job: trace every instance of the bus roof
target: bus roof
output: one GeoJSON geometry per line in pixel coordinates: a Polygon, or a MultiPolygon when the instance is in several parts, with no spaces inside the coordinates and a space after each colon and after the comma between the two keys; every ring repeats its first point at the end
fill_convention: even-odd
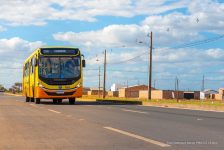
{"type": "Polygon", "coordinates": [[[39,49],[44,48],[75,48],[79,49],[77,47],[67,46],[42,46],[44,47],[40,47],[39,49]]]}

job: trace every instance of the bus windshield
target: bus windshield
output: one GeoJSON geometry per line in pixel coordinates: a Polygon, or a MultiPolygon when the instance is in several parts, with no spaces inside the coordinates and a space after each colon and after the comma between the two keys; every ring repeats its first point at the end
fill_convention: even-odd
{"type": "Polygon", "coordinates": [[[55,78],[60,79],[71,78],[75,78],[80,76],[80,57],[40,57],[39,62],[39,76],[40,76],[44,78],[55,78]]]}

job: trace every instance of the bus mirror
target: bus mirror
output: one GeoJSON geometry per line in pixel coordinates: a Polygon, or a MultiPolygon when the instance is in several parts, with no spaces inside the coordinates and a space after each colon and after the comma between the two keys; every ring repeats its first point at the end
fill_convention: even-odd
{"type": "Polygon", "coordinates": [[[85,60],[82,60],[82,67],[86,67],[86,63],[85,60]]]}

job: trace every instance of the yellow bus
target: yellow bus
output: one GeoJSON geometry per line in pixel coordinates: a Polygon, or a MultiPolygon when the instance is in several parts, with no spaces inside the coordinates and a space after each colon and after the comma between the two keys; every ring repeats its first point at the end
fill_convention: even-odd
{"type": "Polygon", "coordinates": [[[25,61],[23,67],[23,85],[22,83],[23,94],[26,98],[26,102],[34,102],[38,105],[42,99],[53,99],[53,103],[61,103],[63,99],[69,99],[69,104],[74,104],[76,99],[77,98],[82,96],[83,84],[83,74],[82,70],[85,65],[85,61],[83,56],[78,48],[70,47],[42,47],[35,50],[25,61]]]}

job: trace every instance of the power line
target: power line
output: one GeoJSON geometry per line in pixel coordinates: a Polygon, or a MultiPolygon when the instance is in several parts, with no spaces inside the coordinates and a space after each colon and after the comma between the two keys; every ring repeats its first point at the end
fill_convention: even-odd
{"type": "Polygon", "coordinates": [[[193,42],[189,43],[187,43],[175,46],[172,48],[182,48],[191,47],[203,44],[213,42],[218,40],[222,38],[224,38],[224,35],[219,35],[221,36],[215,36],[217,37],[210,38],[203,40],[193,42]]]}
{"type": "Polygon", "coordinates": [[[131,61],[139,57],[143,56],[143,55],[148,53],[148,51],[145,51],[145,52],[132,58],[122,61],[118,62],[110,63],[107,64],[109,65],[120,64],[125,63],[129,61],[131,61]]]}
{"type": "MultiPolygon", "coordinates": [[[[194,42],[181,44],[176,46],[172,46],[168,48],[163,49],[164,50],[170,50],[170,48],[187,48],[196,46],[212,42],[216,41],[222,38],[224,38],[224,35],[219,35],[221,36],[212,37],[214,38],[209,38],[204,40],[196,41],[194,42]]],[[[117,62],[112,63],[108,63],[109,65],[113,65],[127,63],[125,62],[131,61],[144,55],[148,53],[148,51],[145,51],[145,52],[132,58],[125,60],[117,62]]],[[[161,49],[163,48],[156,48],[158,49],[156,50],[161,49]]]]}
{"type": "MultiPolygon", "coordinates": [[[[193,72],[179,72],[175,73],[165,72],[154,71],[154,73],[159,73],[157,74],[161,73],[165,74],[163,73],[168,73],[170,75],[174,75],[179,74],[180,76],[183,75],[192,75],[196,74],[194,75],[209,74],[223,74],[224,72],[218,71],[214,72],[216,71],[210,72],[203,72],[199,73],[193,72]]],[[[107,69],[107,71],[111,72],[115,71],[113,72],[126,72],[141,73],[149,73],[146,71],[132,70],[128,70],[112,69],[107,69]]],[[[87,69],[87,68],[83,71],[97,71],[100,69],[95,68],[91,68],[87,69]]]]}

